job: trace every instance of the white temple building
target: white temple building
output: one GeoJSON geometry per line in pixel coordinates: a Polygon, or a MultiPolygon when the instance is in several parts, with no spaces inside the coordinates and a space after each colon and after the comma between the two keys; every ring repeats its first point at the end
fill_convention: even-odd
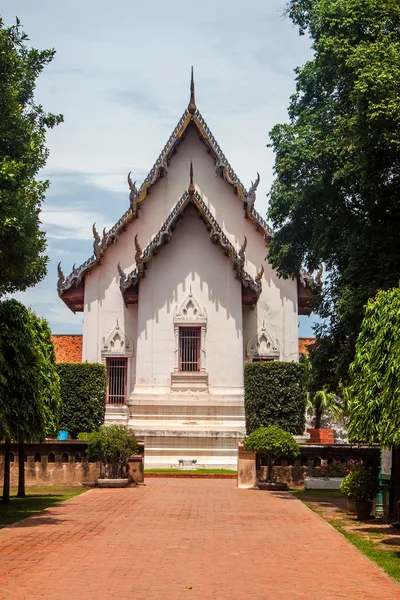
{"type": "Polygon", "coordinates": [[[196,106],[192,73],[190,102],[154,165],[139,188],[128,174],[130,206],[114,227],[100,237],[93,225],[94,255],[65,278],[59,265],[58,293],[71,311],[83,311],[83,360],[107,364],[108,382],[106,421],[127,424],[146,445],[146,467],[177,466],[179,460],[196,460],[198,466],[236,468],[237,446],[245,434],[243,374],[244,362],[260,360],[298,361],[298,314],[307,314],[307,290],[304,278],[280,279],[266,260],[271,233],[267,225],[253,208],[259,175],[247,191],[235,173],[196,106]]]}

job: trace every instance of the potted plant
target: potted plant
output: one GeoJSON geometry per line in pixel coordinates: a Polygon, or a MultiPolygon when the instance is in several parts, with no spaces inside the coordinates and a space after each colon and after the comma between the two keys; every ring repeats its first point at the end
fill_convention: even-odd
{"type": "Polygon", "coordinates": [[[379,491],[379,481],[377,475],[363,466],[360,467],[350,472],[344,479],[340,486],[340,491],[349,499],[355,500],[355,510],[358,520],[367,520],[371,514],[373,506],[373,501],[379,491]]]}
{"type": "Polygon", "coordinates": [[[137,453],[138,445],[136,438],[133,431],[122,425],[111,424],[113,425],[103,425],[99,429],[88,434],[81,434],[77,437],[81,439],[86,439],[88,443],[87,452],[88,458],[94,460],[99,459],[102,465],[102,476],[98,480],[99,487],[124,487],[128,485],[128,478],[123,478],[123,468],[128,457],[137,453]]]}
{"type": "Polygon", "coordinates": [[[265,481],[258,484],[259,489],[286,489],[286,484],[280,484],[273,481],[273,467],[275,460],[284,457],[296,457],[300,455],[300,449],[296,441],[290,433],[276,426],[269,426],[267,427],[261,426],[246,437],[243,443],[244,449],[247,451],[254,452],[265,457],[267,462],[267,472],[265,481]]]}
{"type": "Polygon", "coordinates": [[[315,418],[314,428],[306,429],[310,436],[309,443],[317,443],[334,444],[333,429],[321,429],[321,424],[322,418],[325,412],[329,412],[333,419],[338,419],[346,415],[347,411],[348,397],[347,390],[343,390],[343,395],[339,396],[331,392],[328,392],[325,388],[312,393],[307,394],[307,407],[313,410],[315,418]]]}

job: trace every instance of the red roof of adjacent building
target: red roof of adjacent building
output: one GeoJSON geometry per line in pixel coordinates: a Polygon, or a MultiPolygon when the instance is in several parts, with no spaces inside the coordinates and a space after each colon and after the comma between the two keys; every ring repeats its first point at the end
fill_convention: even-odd
{"type": "Polygon", "coordinates": [[[298,351],[300,355],[304,354],[308,354],[308,347],[314,343],[315,342],[315,338],[311,337],[310,338],[304,337],[300,337],[298,340],[298,351]]]}
{"type": "Polygon", "coordinates": [[[52,335],[52,341],[53,341],[56,358],[56,362],[81,363],[82,361],[82,345],[83,335],[52,335]]]}

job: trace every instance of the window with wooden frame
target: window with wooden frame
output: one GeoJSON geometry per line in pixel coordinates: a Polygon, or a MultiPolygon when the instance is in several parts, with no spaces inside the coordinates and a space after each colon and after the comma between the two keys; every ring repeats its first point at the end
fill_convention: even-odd
{"type": "Polygon", "coordinates": [[[106,357],[107,377],[107,404],[125,404],[127,395],[127,358],[121,357],[106,357]]]}
{"type": "Polygon", "coordinates": [[[200,360],[201,338],[201,327],[179,327],[179,372],[200,372],[200,360]]]}

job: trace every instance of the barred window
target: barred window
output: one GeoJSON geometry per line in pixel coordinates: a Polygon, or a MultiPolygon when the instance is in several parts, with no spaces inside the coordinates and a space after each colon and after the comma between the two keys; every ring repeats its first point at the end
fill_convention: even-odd
{"type": "Polygon", "coordinates": [[[107,373],[107,403],[112,404],[124,404],[126,400],[127,390],[127,358],[113,358],[109,357],[106,359],[107,373]]]}
{"type": "Polygon", "coordinates": [[[200,340],[201,328],[199,327],[194,328],[184,327],[179,327],[179,370],[182,372],[196,372],[200,371],[200,340]]]}

